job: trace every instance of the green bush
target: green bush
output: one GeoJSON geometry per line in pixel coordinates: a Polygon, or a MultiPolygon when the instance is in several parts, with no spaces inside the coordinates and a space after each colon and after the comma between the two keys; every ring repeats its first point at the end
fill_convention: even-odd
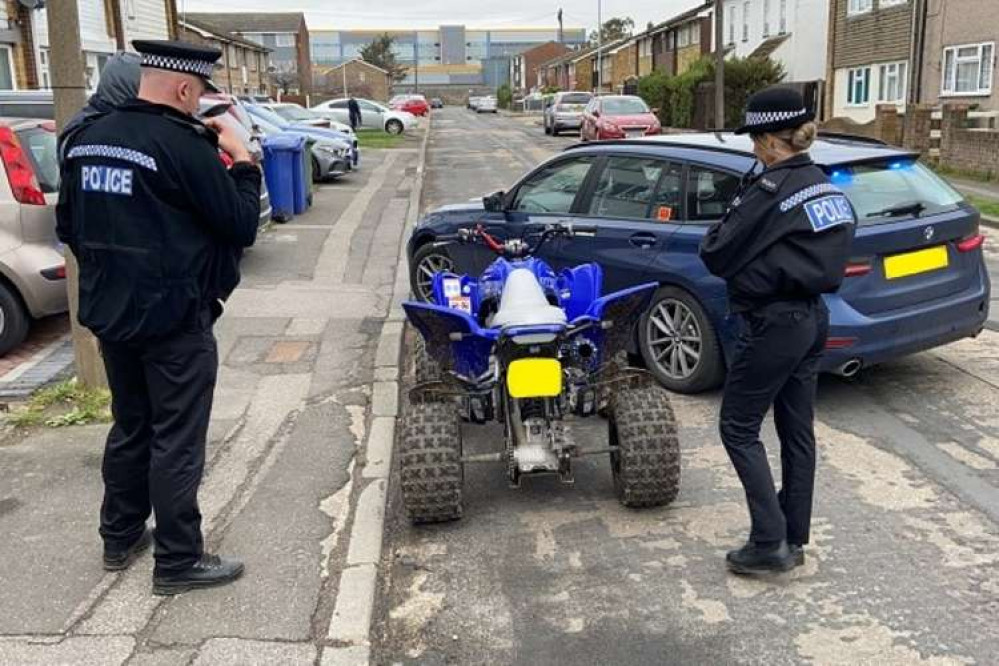
{"type": "Polygon", "coordinates": [[[497,90],[496,96],[497,98],[497,103],[500,108],[506,109],[510,109],[512,106],[513,95],[512,90],[509,84],[502,84],[497,90]]]}

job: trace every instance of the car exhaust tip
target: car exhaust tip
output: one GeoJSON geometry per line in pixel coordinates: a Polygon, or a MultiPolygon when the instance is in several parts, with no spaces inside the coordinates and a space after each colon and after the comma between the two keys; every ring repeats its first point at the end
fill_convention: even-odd
{"type": "Polygon", "coordinates": [[[856,376],[862,368],[862,360],[854,358],[848,361],[834,370],[835,374],[848,379],[856,376]]]}

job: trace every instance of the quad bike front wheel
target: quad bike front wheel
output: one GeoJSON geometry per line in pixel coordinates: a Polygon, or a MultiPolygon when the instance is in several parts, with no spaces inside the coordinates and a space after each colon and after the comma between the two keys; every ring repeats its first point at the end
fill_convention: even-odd
{"type": "Polygon", "coordinates": [[[462,445],[458,416],[454,405],[449,402],[419,402],[410,405],[402,421],[400,447],[400,465],[402,498],[408,514],[413,523],[429,523],[456,520],[462,516],[463,500],[463,484],[462,445]]]}
{"type": "Polygon", "coordinates": [[[679,492],[680,476],[680,450],[676,424],[668,393],[657,385],[638,388],[627,388],[615,392],[611,399],[609,437],[611,446],[616,448],[610,455],[615,488],[620,502],[627,507],[649,507],[666,505],[675,500],[679,492]]]}

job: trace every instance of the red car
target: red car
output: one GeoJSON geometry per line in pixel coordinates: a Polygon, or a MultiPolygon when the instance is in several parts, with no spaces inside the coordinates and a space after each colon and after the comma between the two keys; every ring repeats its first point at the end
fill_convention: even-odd
{"type": "Polygon", "coordinates": [[[587,106],[582,115],[581,135],[582,141],[610,139],[618,139],[661,134],[661,125],[653,110],[639,97],[628,95],[596,96],[587,106]]]}
{"type": "Polygon", "coordinates": [[[395,97],[390,102],[390,108],[397,111],[402,111],[410,113],[416,116],[424,116],[429,114],[431,108],[425,97],[421,95],[408,95],[395,97]]]}

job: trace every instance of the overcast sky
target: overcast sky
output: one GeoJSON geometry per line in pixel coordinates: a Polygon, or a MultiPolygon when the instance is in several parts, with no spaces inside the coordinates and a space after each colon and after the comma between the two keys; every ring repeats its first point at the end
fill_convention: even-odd
{"type": "MultiPolygon", "coordinates": [[[[541,27],[548,25],[556,26],[556,14],[559,7],[563,9],[565,27],[584,27],[591,31],[597,24],[597,0],[422,0],[284,0],[280,3],[273,0],[177,0],[178,11],[236,12],[241,11],[305,11],[309,29],[432,28],[444,24],[463,24],[470,28],[541,27]]],[[[649,21],[658,22],[702,3],[698,0],[602,0],[603,19],[618,16],[630,16],[635,22],[636,28],[643,29],[649,21]]]]}

